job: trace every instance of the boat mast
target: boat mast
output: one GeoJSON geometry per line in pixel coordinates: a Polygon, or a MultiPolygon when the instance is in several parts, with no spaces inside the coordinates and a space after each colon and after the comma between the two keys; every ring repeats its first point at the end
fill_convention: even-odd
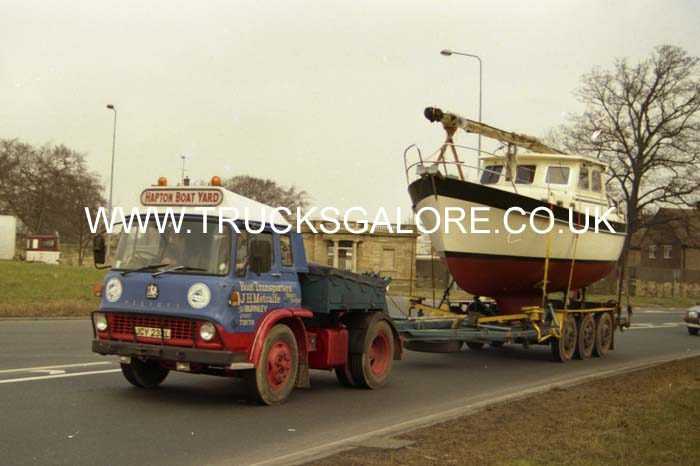
{"type": "Polygon", "coordinates": [[[531,152],[553,154],[564,154],[564,152],[549,146],[533,136],[502,130],[477,121],[470,120],[453,113],[445,112],[438,108],[432,107],[427,107],[424,112],[425,117],[432,122],[441,122],[447,134],[447,140],[440,153],[440,159],[442,159],[447,145],[449,144],[459,167],[459,162],[453,144],[453,136],[457,129],[461,129],[468,133],[475,133],[499,141],[507,146],[506,157],[506,180],[513,179],[515,172],[515,159],[517,147],[521,147],[531,152]]]}

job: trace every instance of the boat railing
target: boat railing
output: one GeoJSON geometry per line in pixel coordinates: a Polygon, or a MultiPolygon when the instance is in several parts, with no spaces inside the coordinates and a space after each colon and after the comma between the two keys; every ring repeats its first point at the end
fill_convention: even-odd
{"type": "MultiPolygon", "coordinates": [[[[477,148],[450,143],[446,143],[427,157],[428,158],[424,158],[420,149],[416,144],[412,144],[404,150],[404,163],[407,185],[419,178],[426,173],[439,173],[446,177],[448,177],[465,180],[465,172],[469,175],[475,174],[476,182],[480,183],[483,176],[486,173],[490,174],[490,179],[498,181],[492,181],[488,184],[495,184],[501,181],[501,177],[505,178],[507,174],[500,171],[496,171],[474,164],[459,160],[453,161],[446,160],[446,158],[438,156],[446,151],[443,148],[463,149],[479,153],[477,148]],[[412,149],[416,152],[417,159],[410,156],[412,149]]],[[[502,158],[505,164],[506,156],[486,151],[481,149],[480,153],[493,157],[502,158]]],[[[509,179],[514,189],[517,193],[517,188],[513,179],[509,179]]]]}

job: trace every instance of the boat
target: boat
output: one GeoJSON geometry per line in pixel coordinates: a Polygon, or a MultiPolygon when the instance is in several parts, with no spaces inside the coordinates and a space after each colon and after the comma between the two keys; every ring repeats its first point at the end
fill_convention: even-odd
{"type": "Polygon", "coordinates": [[[443,124],[447,137],[435,157],[409,164],[404,153],[406,173],[414,213],[428,232],[434,249],[445,263],[457,286],[477,297],[489,297],[496,301],[496,314],[515,314],[530,306],[545,306],[549,294],[559,292],[565,293],[565,301],[591,284],[605,277],[614,269],[622,251],[627,230],[624,216],[606,193],[606,164],[592,157],[568,154],[549,146],[532,136],[506,131],[429,106],[424,112],[429,121],[443,124]],[[504,154],[481,152],[476,166],[460,161],[454,139],[457,129],[488,137],[503,143],[504,154]],[[450,225],[445,220],[449,209],[465,214],[450,225]],[[448,149],[455,157],[449,162],[446,155],[448,149]]]}

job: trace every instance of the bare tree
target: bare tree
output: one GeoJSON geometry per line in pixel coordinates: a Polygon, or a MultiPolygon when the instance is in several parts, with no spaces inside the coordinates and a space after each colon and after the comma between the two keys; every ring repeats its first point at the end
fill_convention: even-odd
{"type": "Polygon", "coordinates": [[[79,244],[79,262],[81,263],[90,239],[86,232],[87,228],[84,207],[94,210],[104,203],[101,183],[98,175],[88,171],[84,155],[62,145],[54,146],[45,145],[39,148],[14,140],[0,140],[0,189],[0,208],[17,217],[27,232],[35,234],[59,232],[63,241],[79,244]]]}
{"type": "Polygon", "coordinates": [[[289,209],[293,212],[298,208],[304,209],[308,206],[309,196],[306,191],[298,189],[294,186],[287,188],[280,186],[276,181],[245,175],[230,178],[223,181],[222,185],[227,189],[243,196],[274,207],[285,207],[289,209]]]}
{"type": "Polygon", "coordinates": [[[700,193],[700,68],[698,58],[689,56],[682,48],[663,44],[655,48],[650,57],[636,64],[631,64],[625,59],[616,60],[611,70],[596,68],[582,77],[582,85],[576,92],[578,99],[587,107],[583,113],[571,116],[569,122],[556,133],[560,142],[569,152],[594,155],[609,164],[610,181],[609,190],[624,202],[628,226],[628,234],[622,259],[624,264],[630,237],[652,217],[650,212],[662,206],[696,206],[700,193]]]}

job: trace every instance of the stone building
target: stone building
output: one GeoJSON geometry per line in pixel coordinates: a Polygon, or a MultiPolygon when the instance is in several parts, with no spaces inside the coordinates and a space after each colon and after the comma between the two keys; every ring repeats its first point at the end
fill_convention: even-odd
{"type": "MultiPolygon", "coordinates": [[[[408,287],[410,278],[415,279],[415,263],[414,263],[417,234],[414,227],[409,225],[402,225],[402,229],[412,229],[412,233],[396,233],[396,227],[391,231],[386,227],[377,227],[374,233],[353,234],[341,227],[340,232],[333,234],[325,234],[320,229],[321,221],[311,221],[318,233],[314,233],[308,226],[304,225],[302,230],[305,246],[308,261],[328,265],[358,273],[369,272],[376,272],[383,276],[390,276],[393,284],[403,287],[408,287]]],[[[363,227],[359,224],[350,225],[350,227],[359,230],[363,227]]],[[[328,223],[326,228],[331,229],[335,226],[328,223]]]]}

